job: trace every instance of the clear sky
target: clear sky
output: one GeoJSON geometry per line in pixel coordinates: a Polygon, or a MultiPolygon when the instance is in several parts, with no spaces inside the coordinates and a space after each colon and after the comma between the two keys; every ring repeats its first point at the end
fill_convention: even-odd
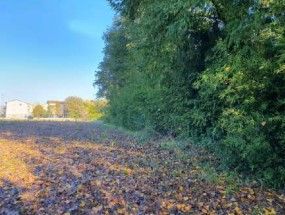
{"type": "Polygon", "coordinates": [[[3,95],[5,101],[15,99],[20,99],[29,102],[45,102],[50,99],[55,100],[62,100],[68,96],[74,95],[87,99],[95,98],[95,90],[92,85],[94,78],[94,73],[103,57],[102,51],[104,47],[104,42],[102,38],[104,32],[111,26],[114,14],[106,0],[0,0],[0,96],[3,95]]]}

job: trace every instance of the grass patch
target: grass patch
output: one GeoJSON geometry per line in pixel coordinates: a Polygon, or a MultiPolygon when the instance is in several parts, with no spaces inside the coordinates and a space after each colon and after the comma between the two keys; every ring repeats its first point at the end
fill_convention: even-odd
{"type": "Polygon", "coordinates": [[[179,144],[174,140],[167,140],[169,141],[164,141],[160,143],[160,148],[165,150],[169,150],[173,151],[179,149],[179,144]]]}
{"type": "Polygon", "coordinates": [[[212,184],[221,185],[225,186],[225,194],[230,195],[234,193],[239,191],[240,187],[245,183],[240,178],[235,172],[227,171],[219,171],[214,167],[208,164],[204,164],[201,166],[200,173],[198,176],[198,178],[212,184]]]}
{"type": "Polygon", "coordinates": [[[120,127],[110,124],[108,124],[104,123],[104,127],[105,127],[109,130],[116,130],[135,139],[138,144],[143,145],[151,142],[152,140],[157,139],[160,137],[162,136],[151,128],[150,127],[146,127],[145,129],[138,131],[133,131],[120,127]]]}
{"type": "Polygon", "coordinates": [[[145,128],[144,130],[136,132],[133,133],[133,137],[135,138],[138,143],[142,145],[148,143],[157,137],[158,135],[153,129],[149,128],[145,128]]]}
{"type": "MultiPolygon", "coordinates": [[[[197,178],[208,183],[219,185],[223,185],[225,188],[225,194],[230,195],[238,191],[243,184],[245,184],[245,181],[242,181],[239,176],[236,172],[218,168],[221,167],[217,165],[216,161],[213,157],[214,155],[207,152],[208,151],[203,151],[203,153],[199,154],[200,148],[189,144],[189,141],[183,140],[168,139],[160,143],[160,147],[161,149],[170,151],[174,153],[175,157],[181,161],[185,161],[190,159],[193,164],[193,166],[197,166],[199,170],[197,174],[197,178]]],[[[178,177],[182,174],[180,170],[173,170],[172,176],[178,177]]]]}

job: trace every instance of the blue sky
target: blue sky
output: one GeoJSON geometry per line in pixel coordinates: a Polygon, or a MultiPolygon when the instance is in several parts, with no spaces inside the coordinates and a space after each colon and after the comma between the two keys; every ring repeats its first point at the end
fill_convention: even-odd
{"type": "Polygon", "coordinates": [[[95,98],[95,90],[92,85],[94,78],[94,73],[103,57],[102,51],[104,47],[104,42],[102,38],[104,32],[111,26],[114,14],[106,0],[6,0],[0,0],[0,95],[3,95],[5,100],[19,99],[31,102],[45,102],[50,99],[55,99],[62,100],[68,96],[74,95],[87,99],[95,98]]]}

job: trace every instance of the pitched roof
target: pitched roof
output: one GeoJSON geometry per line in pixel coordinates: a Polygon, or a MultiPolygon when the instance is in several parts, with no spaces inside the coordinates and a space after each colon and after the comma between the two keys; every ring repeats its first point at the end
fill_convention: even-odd
{"type": "Polygon", "coordinates": [[[11,100],[5,103],[8,103],[16,101],[21,102],[26,104],[31,105],[30,103],[26,102],[23,101],[18,99],[13,99],[15,100],[11,100]]]}

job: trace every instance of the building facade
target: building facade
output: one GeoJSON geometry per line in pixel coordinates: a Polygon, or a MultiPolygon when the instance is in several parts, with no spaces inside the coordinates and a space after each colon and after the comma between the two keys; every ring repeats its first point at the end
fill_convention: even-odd
{"type": "Polygon", "coordinates": [[[13,100],[6,103],[6,110],[5,117],[8,119],[27,119],[30,117],[32,117],[33,106],[32,105],[22,101],[18,100],[13,100]]]}

